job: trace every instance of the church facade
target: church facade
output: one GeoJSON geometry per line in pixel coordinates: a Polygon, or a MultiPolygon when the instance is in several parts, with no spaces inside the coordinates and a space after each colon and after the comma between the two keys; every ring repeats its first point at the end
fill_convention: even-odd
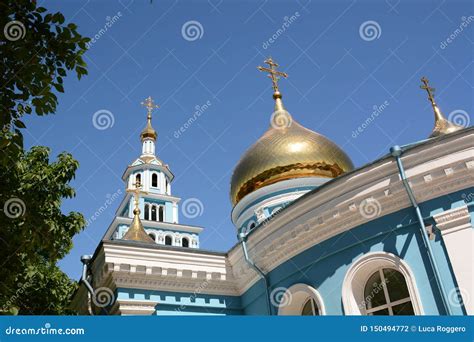
{"type": "Polygon", "coordinates": [[[204,228],[179,224],[180,198],[172,194],[173,175],[168,165],[155,155],[156,132],[152,126],[153,99],[149,98],[143,103],[148,111],[146,128],[141,133],[142,155],[126,168],[123,178],[127,192],[118,209],[115,217],[92,256],[84,256],[81,284],[71,305],[80,314],[150,315],[474,315],[474,276],[473,271],[474,223],[474,129],[460,127],[445,118],[435,101],[427,80],[422,80],[435,114],[435,127],[430,138],[407,146],[395,146],[383,157],[355,170],[348,155],[329,139],[300,125],[285,109],[277,81],[286,74],[277,70],[278,64],[267,58],[267,67],[258,67],[272,78],[274,108],[269,129],[241,158],[232,175],[230,192],[233,209],[231,214],[239,242],[226,253],[204,250],[199,247],[199,235],[204,228]]]}

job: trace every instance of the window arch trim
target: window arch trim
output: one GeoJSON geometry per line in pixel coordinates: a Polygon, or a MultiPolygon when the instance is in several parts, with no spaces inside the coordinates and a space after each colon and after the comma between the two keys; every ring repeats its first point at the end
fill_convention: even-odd
{"type": "Polygon", "coordinates": [[[286,290],[281,298],[290,298],[290,300],[283,303],[278,307],[278,315],[289,316],[297,316],[301,315],[304,306],[309,299],[313,299],[317,305],[319,311],[319,315],[326,315],[326,311],[323,299],[318,291],[313,287],[303,283],[299,283],[291,286],[286,290]]]}
{"type": "Polygon", "coordinates": [[[404,260],[393,254],[385,252],[371,252],[359,257],[349,268],[344,279],[342,289],[342,299],[345,315],[366,315],[364,296],[364,290],[366,283],[371,275],[382,268],[391,268],[399,272],[404,276],[415,315],[423,315],[424,313],[414,275],[410,267],[404,260]]]}

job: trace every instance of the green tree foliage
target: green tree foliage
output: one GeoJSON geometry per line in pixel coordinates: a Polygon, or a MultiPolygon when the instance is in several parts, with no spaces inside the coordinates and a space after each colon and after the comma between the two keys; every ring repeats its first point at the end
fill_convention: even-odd
{"type": "MultiPolygon", "coordinates": [[[[48,14],[45,8],[36,6],[36,1],[26,0],[7,0],[0,2],[0,19],[1,99],[0,125],[3,129],[0,138],[0,149],[5,150],[5,147],[13,143],[17,148],[21,148],[23,142],[21,129],[26,127],[21,118],[24,114],[46,115],[55,112],[58,102],[55,92],[64,92],[63,81],[68,71],[74,70],[79,79],[87,74],[86,65],[83,58],[89,38],[85,38],[77,32],[77,26],[72,23],[66,24],[64,16],[60,12],[48,14]]],[[[2,153],[0,157],[8,157],[8,153],[2,153]]],[[[4,163],[9,161],[2,158],[4,163]]]]}
{"type": "Polygon", "coordinates": [[[72,237],[84,228],[85,220],[81,214],[72,211],[67,215],[61,212],[61,202],[63,198],[71,198],[76,194],[69,183],[74,177],[78,164],[69,153],[61,153],[55,162],[49,162],[49,149],[42,147],[34,147],[27,153],[22,152],[18,154],[16,162],[4,173],[0,174],[0,203],[3,203],[3,212],[0,217],[0,309],[9,311],[13,308],[18,308],[21,313],[63,313],[74,287],[66,276],[56,268],[55,263],[66,255],[72,247],[72,237]],[[16,295],[24,284],[30,284],[21,296],[16,295]]]}
{"type": "Polygon", "coordinates": [[[25,128],[22,117],[30,114],[43,115],[55,113],[58,102],[55,92],[64,92],[63,80],[71,70],[80,78],[88,72],[82,57],[89,39],[80,36],[74,23],[66,23],[62,13],[48,13],[45,8],[37,6],[35,1],[21,0],[8,0],[0,2],[0,66],[1,87],[0,106],[0,313],[21,314],[65,314],[72,293],[77,286],[55,264],[72,249],[72,237],[84,228],[85,220],[81,214],[74,212],[65,215],[61,210],[61,203],[64,198],[71,198],[76,194],[70,185],[79,164],[69,153],[63,153],[50,163],[50,150],[45,147],[34,147],[28,152],[23,151],[23,141],[21,130],[25,128]]]}

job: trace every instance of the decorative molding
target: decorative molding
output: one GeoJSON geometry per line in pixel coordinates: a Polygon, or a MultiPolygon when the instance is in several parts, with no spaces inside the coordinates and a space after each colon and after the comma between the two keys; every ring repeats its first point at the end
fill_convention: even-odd
{"type": "Polygon", "coordinates": [[[433,215],[437,227],[442,233],[444,235],[456,232],[456,231],[468,228],[472,228],[470,214],[467,205],[465,205],[460,207],[448,210],[438,214],[433,215]]]}
{"type": "Polygon", "coordinates": [[[151,315],[155,313],[155,308],[158,303],[157,301],[143,300],[133,300],[117,299],[114,305],[111,310],[111,314],[118,315],[151,315]]]}

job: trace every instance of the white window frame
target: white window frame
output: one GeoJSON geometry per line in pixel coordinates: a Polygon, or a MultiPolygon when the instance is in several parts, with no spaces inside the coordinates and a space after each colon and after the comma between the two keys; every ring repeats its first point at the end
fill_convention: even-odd
{"type": "Polygon", "coordinates": [[[303,307],[309,299],[313,299],[318,307],[319,315],[326,315],[326,311],[323,299],[317,290],[311,286],[302,283],[298,283],[291,286],[285,291],[282,297],[288,299],[283,301],[278,308],[278,315],[285,316],[301,316],[303,307]]]}
{"type": "Polygon", "coordinates": [[[393,254],[385,252],[372,252],[364,255],[356,260],[349,268],[344,279],[342,289],[342,299],[345,315],[367,315],[364,293],[365,287],[369,277],[382,268],[391,268],[399,272],[404,276],[415,315],[423,315],[424,313],[414,275],[407,263],[403,260],[393,254]]]}

